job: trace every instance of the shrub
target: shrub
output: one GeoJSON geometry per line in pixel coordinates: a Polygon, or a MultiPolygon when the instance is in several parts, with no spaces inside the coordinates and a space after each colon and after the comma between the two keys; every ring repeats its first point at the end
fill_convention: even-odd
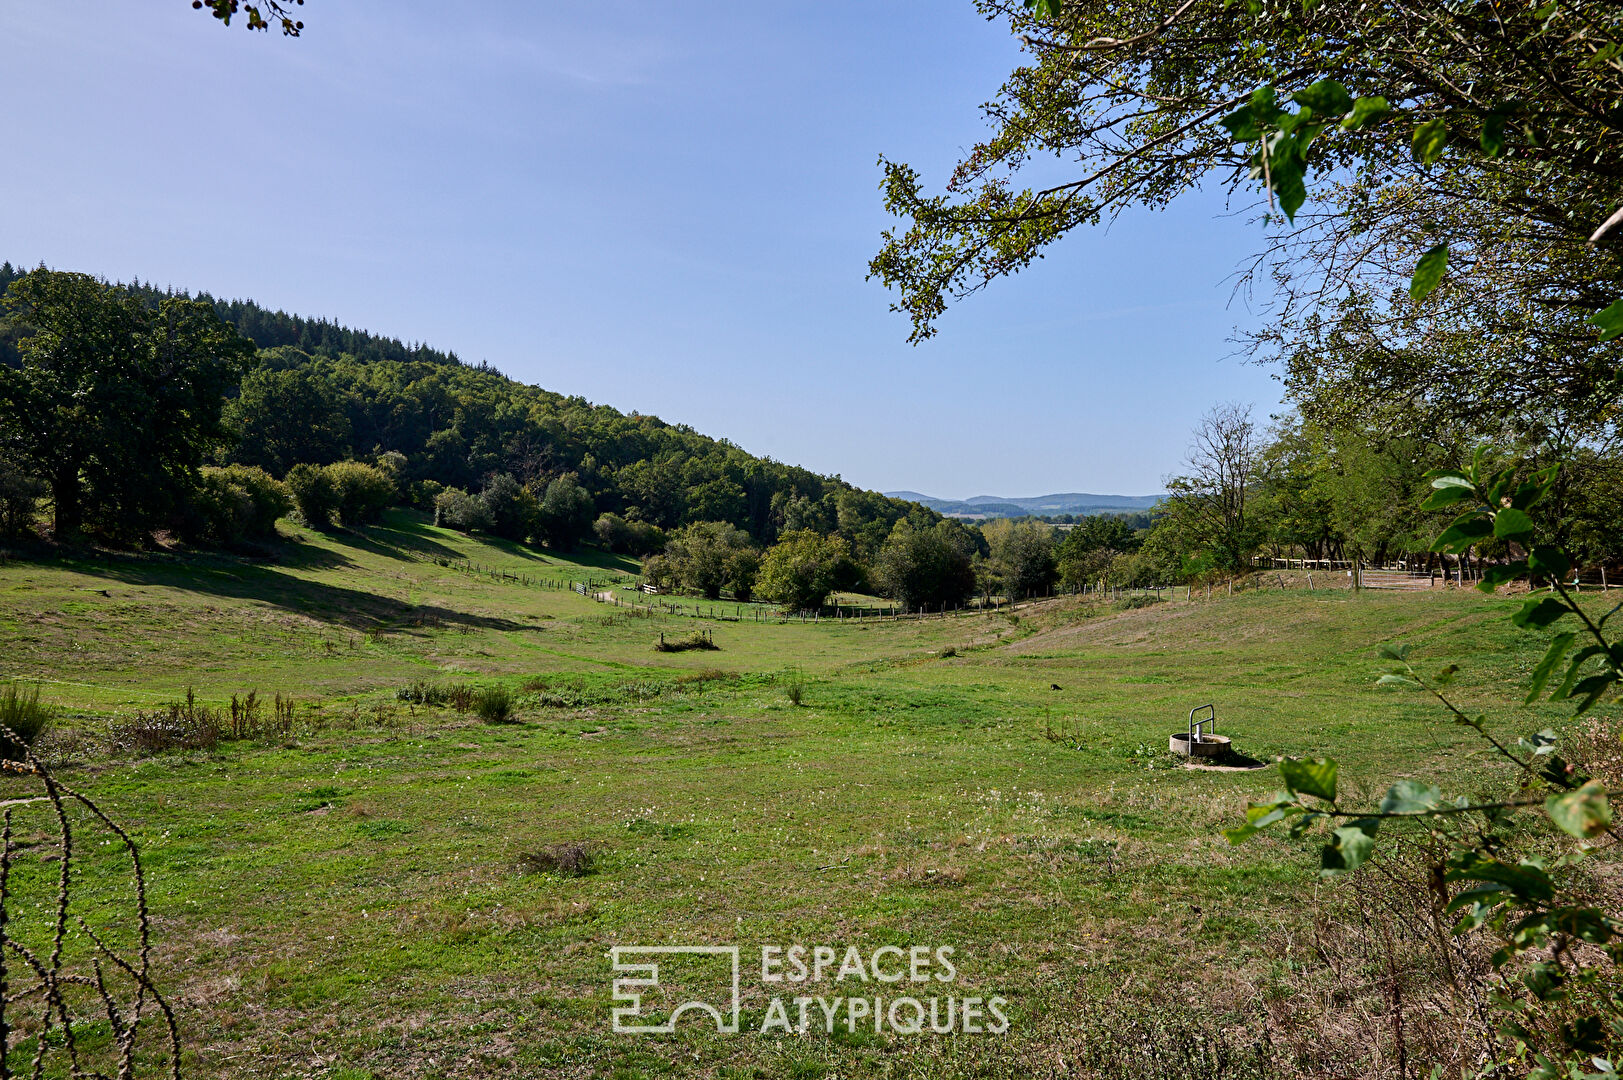
{"type": "Polygon", "coordinates": [[[486,529],[494,535],[519,541],[525,537],[536,515],[535,498],[508,473],[499,473],[491,477],[478,498],[486,510],[486,529]]]}
{"type": "Polygon", "coordinates": [[[576,473],[567,473],[550,481],[535,506],[533,531],[535,538],[542,540],[550,547],[571,551],[580,539],[593,530],[595,502],[591,494],[580,483],[576,473]]]}
{"type": "Polygon", "coordinates": [[[337,495],[331,478],[322,467],[302,463],[293,466],[286,474],[284,481],[291,494],[300,519],[308,527],[318,529],[329,528],[338,505],[337,495]]]}
{"type": "Polygon", "coordinates": [[[662,632],[659,642],[654,645],[655,651],[666,652],[679,652],[695,650],[714,651],[719,650],[706,631],[696,631],[687,638],[667,640],[662,632]]]}
{"type": "Polygon", "coordinates": [[[504,687],[489,687],[479,691],[473,701],[473,711],[487,724],[500,724],[512,722],[516,719],[513,715],[513,699],[510,691],[504,687]]]}
{"type": "Polygon", "coordinates": [[[438,496],[447,489],[444,484],[430,477],[407,485],[406,504],[420,510],[435,511],[438,496]]]}
{"type": "Polygon", "coordinates": [[[354,461],[343,461],[326,466],[324,470],[332,486],[338,519],[345,524],[353,525],[376,520],[382,510],[393,502],[396,496],[395,484],[385,472],[373,466],[354,461]]]}
{"type": "Polygon", "coordinates": [[[10,733],[0,732],[0,756],[14,761],[24,758],[26,748],[31,746],[49,725],[54,717],[55,710],[39,701],[39,686],[25,688],[11,682],[0,693],[0,722],[10,733]]]}
{"type": "Polygon", "coordinates": [[[172,705],[166,710],[137,712],[127,719],[115,721],[109,728],[109,742],[112,750],[140,755],[152,754],[174,749],[190,749],[213,750],[221,739],[222,731],[219,716],[206,709],[172,705]]]}
{"type": "Polygon", "coordinates": [[[760,564],[758,585],[762,595],[792,611],[820,609],[829,594],[849,571],[851,557],[848,542],[837,536],[823,537],[810,530],[802,530],[786,535],[766,553],[760,564]]]}
{"type": "Polygon", "coordinates": [[[487,531],[492,528],[492,518],[486,503],[457,488],[446,488],[434,497],[435,524],[464,532],[487,531]]]}
{"type": "Polygon", "coordinates": [[[231,544],[246,539],[269,539],[275,537],[275,522],[294,508],[294,498],[289,486],[275,479],[258,466],[233,465],[222,468],[203,468],[198,490],[194,493],[186,514],[183,530],[194,541],[218,544],[231,544]]]}
{"type": "Polygon", "coordinates": [[[786,697],[793,706],[798,707],[802,704],[804,694],[807,684],[804,676],[799,668],[793,668],[781,675],[780,680],[786,697]]]}
{"type": "Polygon", "coordinates": [[[633,535],[630,523],[618,514],[606,512],[598,517],[593,525],[593,532],[601,546],[607,550],[618,552],[630,552],[633,535]]]}

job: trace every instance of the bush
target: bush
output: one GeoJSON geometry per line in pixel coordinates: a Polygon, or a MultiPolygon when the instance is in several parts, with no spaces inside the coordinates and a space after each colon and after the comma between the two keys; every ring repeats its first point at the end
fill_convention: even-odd
{"type": "Polygon", "coordinates": [[[192,749],[213,750],[225,735],[221,714],[198,704],[192,691],[188,689],[185,702],[172,703],[163,711],[138,711],[128,719],[116,721],[109,728],[109,743],[114,750],[144,755],[175,749],[192,749]]]}
{"type": "Polygon", "coordinates": [[[696,650],[709,651],[719,651],[719,647],[715,645],[712,638],[703,630],[695,632],[687,638],[667,640],[662,632],[659,640],[654,647],[655,651],[666,652],[679,652],[696,650]]]}
{"type": "Polygon", "coordinates": [[[783,674],[780,679],[786,697],[793,706],[799,707],[802,702],[807,683],[803,674],[799,668],[793,668],[783,674]]]}
{"type": "Polygon", "coordinates": [[[514,540],[524,540],[536,515],[535,500],[510,474],[498,473],[490,478],[479,498],[486,511],[486,530],[497,536],[514,540]]]}
{"type": "Polygon", "coordinates": [[[25,757],[24,751],[33,744],[49,725],[54,717],[55,709],[40,703],[38,685],[25,689],[12,682],[0,694],[0,722],[10,733],[0,732],[0,756],[10,760],[20,760],[25,757]]]}
{"type": "Polygon", "coordinates": [[[427,478],[408,485],[405,500],[407,504],[419,510],[432,511],[436,510],[437,498],[447,487],[435,479],[427,478]]]}
{"type": "Polygon", "coordinates": [[[594,529],[595,502],[591,494],[580,484],[577,474],[567,473],[550,481],[541,496],[535,510],[534,533],[536,538],[544,541],[550,547],[571,551],[578,541],[594,529]]]}
{"type": "Polygon", "coordinates": [[[292,496],[299,518],[306,526],[316,529],[326,529],[331,526],[333,514],[337,510],[338,500],[332,480],[323,467],[303,463],[294,465],[287,473],[284,481],[292,496]]]}
{"type": "Polygon", "coordinates": [[[502,724],[516,721],[513,712],[513,699],[510,691],[504,687],[490,687],[479,691],[473,700],[473,709],[483,722],[490,724],[502,724]]]}
{"type": "Polygon", "coordinates": [[[293,510],[295,503],[289,486],[275,479],[258,466],[231,465],[224,468],[203,468],[199,487],[187,509],[183,531],[194,541],[226,545],[249,539],[262,540],[275,538],[275,522],[293,510]]]}
{"type": "Polygon", "coordinates": [[[392,503],[396,496],[395,484],[385,472],[373,466],[354,461],[343,461],[326,466],[324,470],[332,486],[339,520],[348,526],[376,520],[383,509],[392,503]]]}
{"type": "Polygon", "coordinates": [[[487,531],[492,528],[492,519],[489,509],[483,501],[458,488],[448,488],[438,493],[434,499],[435,524],[464,532],[487,531]]]}
{"type": "Polygon", "coordinates": [[[762,595],[791,611],[818,610],[843,576],[848,575],[851,562],[849,544],[838,536],[823,537],[808,529],[787,534],[769,550],[759,564],[758,586],[762,595]]]}

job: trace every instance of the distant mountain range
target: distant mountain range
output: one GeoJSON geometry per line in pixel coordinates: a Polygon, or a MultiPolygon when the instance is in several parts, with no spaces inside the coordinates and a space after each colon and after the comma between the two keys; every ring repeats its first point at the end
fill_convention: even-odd
{"type": "Polygon", "coordinates": [[[1027,498],[991,496],[978,496],[965,500],[950,500],[931,497],[917,492],[903,490],[884,492],[889,497],[919,503],[946,516],[972,518],[1018,517],[1030,515],[1089,514],[1145,511],[1154,507],[1165,496],[1159,495],[1131,496],[1082,493],[1059,493],[1027,498]]]}

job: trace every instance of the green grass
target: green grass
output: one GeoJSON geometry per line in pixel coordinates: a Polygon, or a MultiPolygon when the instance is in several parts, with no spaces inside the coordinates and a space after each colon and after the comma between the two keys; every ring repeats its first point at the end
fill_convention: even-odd
{"type": "MultiPolygon", "coordinates": [[[[632,618],[575,593],[466,573],[432,561],[454,559],[559,582],[626,568],[612,559],[556,556],[473,540],[401,513],[362,534],[302,534],[273,562],[170,556],[7,564],[0,572],[0,619],[8,644],[0,674],[42,681],[69,738],[64,779],[94,794],[139,842],[149,874],[159,982],[177,1001],[195,1076],[614,1076],[1013,1075],[1064,1055],[1080,1002],[1114,994],[1232,999],[1235,980],[1262,979],[1315,883],[1310,845],[1273,837],[1234,849],[1217,832],[1278,782],[1273,770],[1213,774],[1171,768],[1165,742],[1195,704],[1216,703],[1221,729],[1248,755],[1335,755],[1353,792],[1373,793],[1397,771],[1478,787],[1496,782],[1473,742],[1419,696],[1374,688],[1379,642],[1408,640],[1428,665],[1463,664],[1458,696],[1470,706],[1506,716],[1540,644],[1507,624],[1511,601],[1468,592],[1430,595],[1279,591],[1096,613],[1064,600],[1006,615],[822,625],[632,618]],[[689,1025],[670,1038],[611,1035],[608,949],[618,944],[742,944],[747,1028],[768,1003],[749,955],[762,944],[840,945],[953,945],[958,992],[1007,997],[1013,1026],[1005,1038],[720,1036],[689,1025]],[[94,742],[111,717],[181,697],[189,685],[210,705],[251,689],[297,697],[304,728],[296,738],[136,760],[108,758],[94,742]],[[417,681],[507,689],[516,724],[397,701],[395,690],[417,681]],[[529,854],[577,842],[594,853],[590,874],[532,873],[529,854]],[[718,652],[655,653],[656,639],[713,629],[718,652]],[[788,678],[805,681],[799,708],[783,692],[788,678]]],[[[89,845],[83,880],[95,905],[112,912],[129,890],[111,850],[89,845]]],[[[55,888],[49,864],[26,863],[24,903],[55,888]]],[[[1540,708],[1516,721],[1516,731],[1564,723],[1562,711],[1540,708]]]]}

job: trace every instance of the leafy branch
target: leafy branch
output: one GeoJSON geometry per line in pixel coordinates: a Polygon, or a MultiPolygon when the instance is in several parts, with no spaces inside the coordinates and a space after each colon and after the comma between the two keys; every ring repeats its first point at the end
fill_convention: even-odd
{"type": "MultiPolygon", "coordinates": [[[[1600,1055],[1623,1040],[1623,1008],[1609,986],[1601,983],[1602,966],[1594,953],[1576,951],[1577,944],[1592,946],[1612,965],[1623,959],[1623,924],[1599,907],[1564,894],[1556,872],[1585,858],[1586,846],[1604,837],[1623,843],[1615,828],[1611,800],[1618,795],[1557,754],[1557,733],[1546,728],[1510,747],[1488,729],[1486,717],[1467,714],[1444,693],[1459,669],[1451,663],[1429,679],[1416,670],[1407,645],[1386,645],[1380,654],[1403,668],[1381,676],[1377,684],[1424,690],[1521,773],[1528,796],[1497,801],[1446,798],[1437,786],[1409,778],[1390,785],[1377,808],[1345,808],[1338,799],[1338,764],[1330,758],[1284,759],[1278,765],[1285,790],[1247,808],[1245,823],[1224,832],[1235,845],[1283,822],[1294,839],[1323,822],[1329,833],[1321,852],[1321,873],[1332,878],[1354,871],[1374,857],[1381,826],[1395,819],[1413,822],[1452,847],[1436,871],[1441,886],[1462,885],[1444,901],[1443,914],[1455,915],[1455,935],[1487,929],[1502,940],[1492,959],[1497,969],[1538,949],[1521,974],[1521,983],[1537,1002],[1571,1001],[1574,988],[1591,988],[1579,1016],[1559,1025],[1560,1048],[1534,1049],[1539,1041],[1524,1021],[1525,1007],[1505,997],[1495,1003],[1509,1014],[1499,1030],[1510,1046],[1509,1060],[1532,1064],[1531,1080],[1616,1080],[1612,1059],[1600,1055]],[[1515,858],[1508,850],[1518,811],[1536,808],[1560,832],[1581,844],[1553,862],[1537,855],[1515,858]]],[[[1557,632],[1531,675],[1524,703],[1573,700],[1577,716],[1588,712],[1623,680],[1623,648],[1605,638],[1606,623],[1623,605],[1596,619],[1582,606],[1567,579],[1574,562],[1561,547],[1541,543],[1533,510],[1556,482],[1557,468],[1543,469],[1520,481],[1513,467],[1496,468],[1483,448],[1467,468],[1435,470],[1427,475],[1433,489],[1423,509],[1462,508],[1433,544],[1435,551],[1458,554],[1483,541],[1502,541],[1520,556],[1485,570],[1479,588],[1490,593],[1512,581],[1528,577],[1536,590],[1511,617],[1516,627],[1542,630],[1573,619],[1577,626],[1557,632]]]]}

